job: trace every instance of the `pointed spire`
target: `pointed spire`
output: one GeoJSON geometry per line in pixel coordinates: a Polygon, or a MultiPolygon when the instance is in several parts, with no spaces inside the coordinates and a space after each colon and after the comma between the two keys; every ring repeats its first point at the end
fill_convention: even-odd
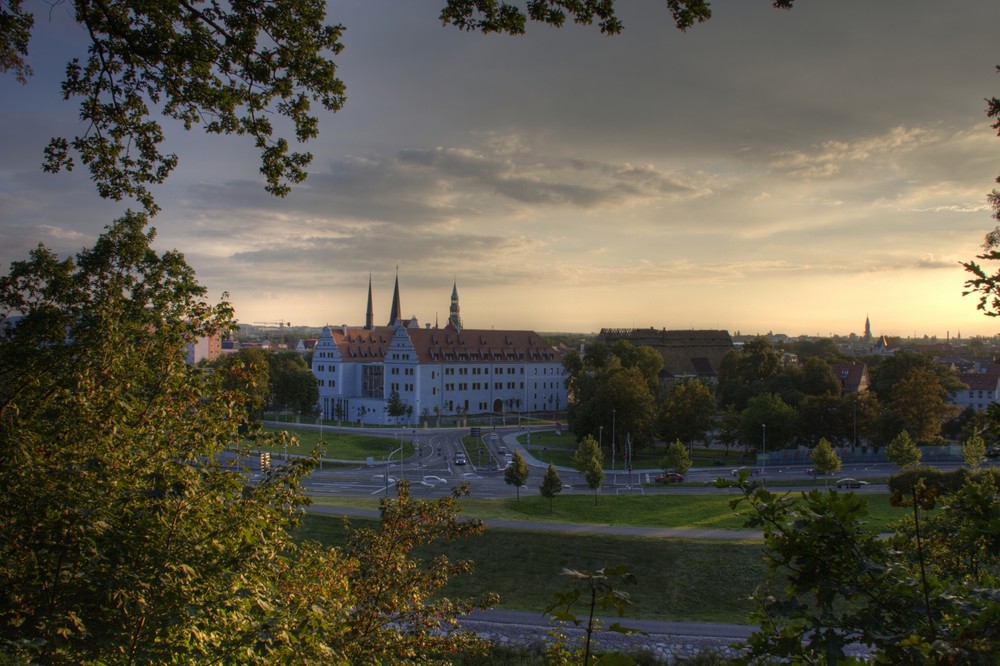
{"type": "Polygon", "coordinates": [[[373,298],[372,295],[372,278],[370,273],[369,278],[368,296],[367,307],[365,322],[365,330],[373,330],[374,326],[373,298]]]}
{"type": "Polygon", "coordinates": [[[456,328],[456,329],[461,330],[462,326],[459,304],[459,299],[457,289],[457,278],[453,285],[453,291],[451,297],[450,314],[448,319],[448,323],[456,328]]]}
{"type": "Polygon", "coordinates": [[[397,322],[402,322],[402,314],[399,289],[398,272],[398,264],[396,270],[395,282],[393,298],[390,313],[390,317],[387,326],[395,326],[397,322]]]}

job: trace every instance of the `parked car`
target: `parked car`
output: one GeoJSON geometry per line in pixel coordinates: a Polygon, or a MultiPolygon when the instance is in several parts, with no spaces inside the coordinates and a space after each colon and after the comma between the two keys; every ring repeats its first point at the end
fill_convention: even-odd
{"type": "Polygon", "coordinates": [[[860,480],[852,478],[845,478],[837,481],[835,486],[838,488],[860,488],[869,484],[867,481],[860,480]]]}
{"type": "Polygon", "coordinates": [[[454,459],[454,465],[463,465],[467,464],[467,459],[465,453],[456,453],[454,459]]]}
{"type": "Polygon", "coordinates": [[[656,476],[654,480],[657,483],[665,483],[680,482],[684,481],[684,475],[674,472],[669,472],[656,476]]]}

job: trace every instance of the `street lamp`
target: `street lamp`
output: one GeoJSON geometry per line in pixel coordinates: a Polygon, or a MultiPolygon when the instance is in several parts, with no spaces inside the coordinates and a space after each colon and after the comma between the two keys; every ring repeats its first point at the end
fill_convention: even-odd
{"type": "Polygon", "coordinates": [[[614,408],[612,411],[613,417],[612,440],[612,473],[614,470],[615,459],[616,453],[616,438],[615,425],[616,411],[614,408]]]}
{"type": "Polygon", "coordinates": [[[762,460],[761,458],[762,466],[762,487],[766,486],[766,424],[762,423],[761,425],[762,429],[762,460]]]}

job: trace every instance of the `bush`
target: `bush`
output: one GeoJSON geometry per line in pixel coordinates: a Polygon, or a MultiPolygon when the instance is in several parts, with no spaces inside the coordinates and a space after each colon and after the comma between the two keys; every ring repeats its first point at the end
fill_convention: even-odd
{"type": "Polygon", "coordinates": [[[977,478],[984,474],[992,474],[996,482],[1000,483],[1000,469],[987,469],[973,472],[965,468],[961,468],[950,471],[944,471],[931,467],[922,466],[902,471],[891,476],[888,481],[889,493],[899,492],[905,495],[909,495],[919,479],[923,479],[926,488],[936,488],[939,495],[949,494],[955,492],[963,486],[968,477],[977,478]]]}

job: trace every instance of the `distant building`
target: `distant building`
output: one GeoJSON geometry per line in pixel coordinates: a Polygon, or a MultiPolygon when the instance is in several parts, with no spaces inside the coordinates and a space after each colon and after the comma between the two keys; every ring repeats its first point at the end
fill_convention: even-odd
{"type": "Polygon", "coordinates": [[[991,405],[1000,401],[1000,375],[996,371],[985,373],[964,373],[959,375],[959,380],[965,384],[968,388],[952,391],[949,401],[963,409],[971,408],[977,412],[985,411],[991,405]]]}
{"type": "Polygon", "coordinates": [[[211,362],[219,358],[222,353],[222,341],[219,335],[201,337],[185,346],[186,356],[185,360],[187,364],[192,365],[196,364],[204,360],[211,362]]]}
{"type": "Polygon", "coordinates": [[[705,379],[715,379],[723,356],[734,347],[732,338],[727,331],[711,330],[622,329],[604,328],[597,338],[609,346],[618,340],[626,340],[635,346],[649,346],[655,348],[665,360],[661,378],[666,381],[688,377],[695,377],[705,379]]]}
{"type": "Polygon", "coordinates": [[[840,383],[842,395],[853,393],[860,393],[868,390],[870,386],[870,377],[866,365],[858,363],[853,364],[831,364],[831,370],[840,383]]]}
{"type": "Polygon", "coordinates": [[[369,280],[368,307],[364,326],[325,327],[314,348],[312,370],[319,384],[320,408],[324,418],[371,424],[416,424],[423,420],[449,416],[506,413],[550,412],[565,409],[567,401],[564,371],[560,354],[533,331],[503,330],[478,330],[462,328],[459,315],[457,282],[453,288],[449,321],[445,328],[420,327],[415,317],[403,320],[397,273],[390,316],[391,325],[373,327],[372,288],[369,280]],[[387,413],[387,402],[394,391],[410,410],[398,420],[387,413]]]}

